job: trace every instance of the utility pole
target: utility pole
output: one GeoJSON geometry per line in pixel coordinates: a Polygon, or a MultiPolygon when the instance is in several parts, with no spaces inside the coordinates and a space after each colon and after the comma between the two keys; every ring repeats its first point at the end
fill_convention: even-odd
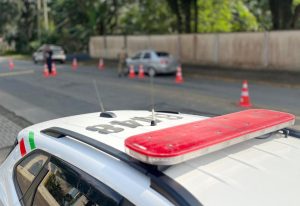
{"type": "Polygon", "coordinates": [[[44,18],[45,30],[48,31],[49,29],[48,13],[48,11],[47,0],[43,0],[43,4],[44,14],[44,18]]]}

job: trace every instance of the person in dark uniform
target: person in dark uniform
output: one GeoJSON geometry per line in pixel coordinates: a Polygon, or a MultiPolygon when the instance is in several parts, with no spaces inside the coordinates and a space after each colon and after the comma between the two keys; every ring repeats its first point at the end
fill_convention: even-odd
{"type": "Polygon", "coordinates": [[[47,66],[49,73],[50,75],[52,72],[52,57],[53,53],[49,46],[47,44],[45,51],[45,58],[47,66]]]}
{"type": "Polygon", "coordinates": [[[124,69],[126,66],[126,61],[127,55],[125,47],[123,47],[119,54],[118,59],[119,59],[118,70],[118,77],[120,77],[124,75],[125,75],[124,69]]]}

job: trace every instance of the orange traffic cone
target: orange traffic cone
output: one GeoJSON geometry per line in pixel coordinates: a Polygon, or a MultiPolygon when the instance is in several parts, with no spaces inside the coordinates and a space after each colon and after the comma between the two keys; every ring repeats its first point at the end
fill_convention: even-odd
{"type": "Polygon", "coordinates": [[[130,65],[129,76],[129,78],[135,78],[135,74],[134,67],[133,65],[130,65]]]}
{"type": "Polygon", "coordinates": [[[104,68],[104,61],[101,57],[99,60],[98,68],[99,70],[103,70],[104,68]]]}
{"type": "Polygon", "coordinates": [[[248,85],[247,80],[244,80],[243,82],[241,96],[239,104],[239,106],[244,107],[250,107],[252,106],[250,100],[248,89],[248,85]]]}
{"type": "Polygon", "coordinates": [[[51,75],[55,77],[57,74],[56,68],[56,64],[54,62],[52,65],[52,71],[51,75]]]}
{"type": "Polygon", "coordinates": [[[10,71],[13,71],[14,67],[14,63],[12,59],[10,57],[9,62],[9,67],[10,71]]]}
{"type": "Polygon", "coordinates": [[[78,67],[78,63],[76,58],[73,58],[72,67],[73,70],[76,70],[78,67]]]}
{"type": "Polygon", "coordinates": [[[138,75],[139,79],[144,79],[145,78],[144,71],[142,63],[140,66],[139,64],[139,74],[138,75]]]}
{"type": "Polygon", "coordinates": [[[43,74],[45,78],[49,77],[49,73],[48,68],[46,64],[44,64],[44,67],[43,74]]]}
{"type": "Polygon", "coordinates": [[[176,74],[176,77],[175,82],[178,84],[183,83],[182,71],[181,66],[178,66],[176,74]]]}

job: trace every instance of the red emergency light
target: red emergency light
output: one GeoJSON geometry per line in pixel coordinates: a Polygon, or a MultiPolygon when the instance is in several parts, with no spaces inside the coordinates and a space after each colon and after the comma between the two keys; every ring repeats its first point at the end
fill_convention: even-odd
{"type": "Polygon", "coordinates": [[[209,153],[213,152],[244,141],[269,133],[280,130],[281,129],[293,125],[295,121],[295,116],[291,114],[282,112],[260,109],[252,109],[211,118],[155,131],[129,137],[125,141],[125,147],[128,154],[141,161],[149,164],[160,165],[170,165],[175,164],[209,153]]]}

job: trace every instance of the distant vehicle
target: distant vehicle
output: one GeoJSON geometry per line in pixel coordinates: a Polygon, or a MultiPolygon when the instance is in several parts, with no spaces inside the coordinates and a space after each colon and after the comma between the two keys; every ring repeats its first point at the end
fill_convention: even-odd
{"type": "Polygon", "coordinates": [[[174,111],[139,111],[135,110],[99,112],[62,118],[30,126],[22,130],[18,135],[12,150],[0,167],[0,206],[125,206],[227,206],[299,206],[300,176],[300,131],[288,128],[295,123],[295,116],[288,113],[262,109],[251,109],[215,117],[208,117],[184,114],[174,111]]]}
{"type": "Polygon", "coordinates": [[[134,71],[138,73],[139,67],[139,65],[143,65],[144,70],[147,74],[155,76],[157,74],[168,74],[175,73],[177,69],[178,63],[176,59],[170,54],[166,52],[157,51],[151,50],[147,50],[139,52],[131,58],[127,58],[126,61],[127,72],[128,72],[131,65],[134,67],[134,71]]]}
{"type": "MultiPolygon", "coordinates": [[[[48,45],[49,46],[53,53],[52,59],[56,62],[65,63],[66,59],[66,55],[62,47],[61,46],[53,45],[48,45]]],[[[34,52],[32,56],[34,63],[43,62],[44,62],[44,53],[46,45],[42,45],[36,52],[34,52]]]]}

